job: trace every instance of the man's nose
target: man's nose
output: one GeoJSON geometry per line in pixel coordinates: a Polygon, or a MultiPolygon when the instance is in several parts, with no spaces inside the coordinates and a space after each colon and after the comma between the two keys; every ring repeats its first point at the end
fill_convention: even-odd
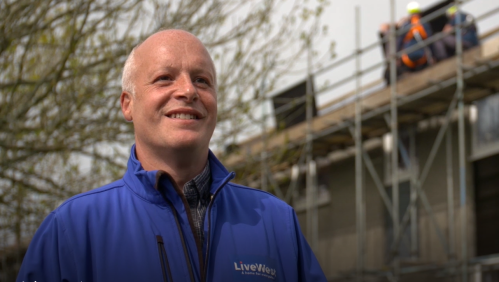
{"type": "Polygon", "coordinates": [[[181,99],[185,100],[185,102],[191,103],[195,101],[199,98],[197,90],[192,81],[190,76],[186,75],[183,75],[177,79],[178,87],[178,88],[174,95],[176,99],[181,99]]]}

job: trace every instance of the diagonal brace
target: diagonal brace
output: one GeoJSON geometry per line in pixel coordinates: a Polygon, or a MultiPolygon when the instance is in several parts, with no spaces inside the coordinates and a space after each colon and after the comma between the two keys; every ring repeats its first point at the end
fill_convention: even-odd
{"type": "Polygon", "coordinates": [[[408,224],[411,210],[415,209],[417,198],[420,196],[426,211],[428,212],[432,220],[432,224],[435,226],[437,234],[448,256],[450,252],[449,246],[435,220],[433,212],[421,187],[424,183],[435,158],[438,150],[449,125],[452,113],[456,107],[457,101],[457,92],[456,92],[447,111],[444,123],[438,133],[420,177],[415,184],[416,189],[411,192],[411,199],[408,207],[403,217],[401,227],[392,245],[391,249],[392,253],[397,249],[404,231],[408,224]]]}

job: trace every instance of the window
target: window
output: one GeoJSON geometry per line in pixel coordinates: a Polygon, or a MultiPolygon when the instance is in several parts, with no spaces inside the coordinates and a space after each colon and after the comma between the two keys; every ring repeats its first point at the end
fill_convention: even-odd
{"type": "Polygon", "coordinates": [[[470,107],[470,120],[472,124],[472,130],[473,134],[472,139],[472,149],[473,159],[480,159],[495,154],[499,153],[499,93],[484,98],[477,101],[470,107]]]}

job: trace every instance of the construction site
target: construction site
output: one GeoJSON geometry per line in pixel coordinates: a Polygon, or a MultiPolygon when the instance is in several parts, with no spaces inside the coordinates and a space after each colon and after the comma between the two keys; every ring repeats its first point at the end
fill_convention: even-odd
{"type": "MultiPolygon", "coordinates": [[[[262,134],[228,147],[222,158],[229,169],[236,172],[236,182],[271,192],[294,207],[304,234],[315,253],[329,281],[499,281],[499,23],[495,29],[479,31],[480,45],[464,51],[458,43],[455,56],[429,66],[421,71],[405,74],[397,79],[396,60],[411,50],[394,51],[396,38],[400,33],[392,26],[388,35],[362,48],[359,43],[361,18],[357,8],[355,29],[357,41],[356,50],[350,55],[320,69],[310,70],[304,75],[305,79],[283,91],[262,97],[273,103],[274,112],[262,116],[262,134]],[[316,88],[314,78],[333,69],[342,68],[346,63],[356,64],[355,73],[350,77],[336,81],[324,88],[316,88]],[[327,91],[332,91],[347,83],[354,83],[355,89],[320,107],[316,105],[317,98],[327,91]],[[361,61],[361,54],[383,50],[388,45],[386,60],[374,65],[361,61]],[[380,72],[388,70],[389,82],[362,80],[367,73],[380,72]],[[275,119],[276,128],[267,128],[267,119],[275,119]]],[[[421,22],[431,23],[434,33],[412,49],[423,48],[445,37],[442,29],[446,21],[446,12],[453,4],[460,12],[462,1],[440,1],[422,12],[421,22]]],[[[499,17],[499,7],[474,16],[476,22],[499,17]]],[[[460,42],[463,23],[455,26],[456,42],[460,42]]],[[[391,23],[396,22],[392,6],[391,23]]]]}
{"type": "MultiPolygon", "coordinates": [[[[270,192],[294,207],[303,232],[329,281],[424,281],[499,282],[499,22],[491,29],[479,31],[480,44],[465,51],[462,47],[462,30],[470,23],[459,22],[452,30],[457,42],[455,55],[430,65],[420,71],[399,75],[396,64],[404,54],[427,47],[449,35],[443,29],[447,21],[446,11],[454,5],[461,14],[462,5],[470,1],[442,0],[422,10],[421,23],[431,24],[433,34],[409,49],[395,50],[397,38],[405,30],[395,28],[395,0],[391,0],[390,31],[364,46],[360,45],[361,23],[360,7],[356,9],[354,22],[355,48],[352,53],[318,69],[310,68],[311,54],[307,55],[309,66],[299,82],[277,93],[260,93],[261,103],[273,104],[273,112],[263,111],[259,134],[241,142],[229,144],[217,154],[229,170],[237,172],[234,182],[270,192]],[[333,80],[326,87],[317,87],[317,77],[342,68],[347,64],[354,65],[354,73],[346,78],[333,80]],[[364,54],[381,51],[385,60],[375,63],[362,61],[364,54]],[[332,92],[338,94],[335,99],[319,106],[317,101],[323,94],[332,92]],[[344,93],[344,86],[353,84],[354,90],[344,93]],[[375,80],[366,80],[374,74],[379,74],[375,80]],[[269,120],[273,120],[274,128],[268,127],[269,120]]],[[[14,281],[28,244],[14,247],[2,253],[0,264],[0,281],[14,281]]],[[[499,18],[499,4],[482,14],[473,15],[476,23],[499,18]]]]}

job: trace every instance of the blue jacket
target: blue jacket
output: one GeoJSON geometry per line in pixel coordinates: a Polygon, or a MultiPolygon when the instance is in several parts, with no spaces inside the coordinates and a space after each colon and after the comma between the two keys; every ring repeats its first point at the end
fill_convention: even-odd
{"type": "MultiPolygon", "coordinates": [[[[479,42],[476,25],[475,26],[475,21],[472,16],[467,14],[461,11],[460,16],[460,20],[461,24],[467,24],[465,25],[467,26],[462,29],[462,39],[463,41],[468,43],[469,47],[475,46],[479,44],[479,42]]],[[[457,23],[457,14],[456,14],[450,19],[449,24],[454,27],[457,23]]]]}
{"type": "Polygon", "coordinates": [[[144,171],[135,156],[135,147],[132,148],[127,170],[123,178],[105,186],[70,198],[47,217],[37,231],[27,251],[17,278],[17,282],[55,282],[59,281],[80,282],[145,281],[149,282],[202,281],[327,281],[315,257],[300,230],[296,215],[291,207],[271,194],[228,182],[236,175],[227,171],[211,152],[209,156],[212,179],[210,191],[212,198],[206,213],[204,223],[205,240],[203,246],[196,241],[189,222],[185,198],[176,190],[165,171],[144,171]]]}

